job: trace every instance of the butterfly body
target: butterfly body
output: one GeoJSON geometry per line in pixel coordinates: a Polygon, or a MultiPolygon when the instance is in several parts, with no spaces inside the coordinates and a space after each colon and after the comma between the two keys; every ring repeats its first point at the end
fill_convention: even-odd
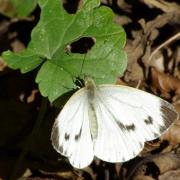
{"type": "Polygon", "coordinates": [[[88,109],[89,117],[91,117],[90,120],[90,130],[92,138],[92,139],[94,142],[97,137],[98,126],[96,112],[95,102],[96,90],[96,86],[94,82],[89,78],[85,81],[85,89],[87,92],[87,97],[89,104],[88,102],[89,106],[88,109]]]}
{"type": "Polygon", "coordinates": [[[53,126],[51,137],[53,146],[58,152],[67,157],[72,165],[77,168],[83,168],[89,165],[92,161],[94,156],[95,156],[102,160],[109,162],[123,162],[133,158],[143,149],[144,143],[146,141],[152,140],[160,136],[172,123],[179,116],[171,104],[153,95],[137,89],[119,85],[100,85],[96,86],[93,80],[87,79],[84,87],[77,91],[68,101],[58,116],[53,126]]]}

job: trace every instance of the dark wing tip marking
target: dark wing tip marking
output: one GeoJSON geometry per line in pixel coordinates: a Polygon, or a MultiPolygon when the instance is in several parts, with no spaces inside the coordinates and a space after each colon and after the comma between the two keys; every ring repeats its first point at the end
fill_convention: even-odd
{"type": "Polygon", "coordinates": [[[52,129],[51,138],[52,144],[54,147],[58,147],[59,145],[59,132],[57,126],[54,125],[52,129]]]}
{"type": "Polygon", "coordinates": [[[151,116],[147,116],[149,117],[143,121],[148,125],[153,124],[153,118],[151,116]]]}
{"type": "Polygon", "coordinates": [[[178,113],[174,110],[176,109],[169,107],[169,104],[166,104],[166,102],[162,104],[161,105],[161,109],[160,109],[162,113],[162,118],[163,116],[164,123],[167,129],[170,125],[174,122],[174,119],[175,121],[178,117],[178,113]]]}

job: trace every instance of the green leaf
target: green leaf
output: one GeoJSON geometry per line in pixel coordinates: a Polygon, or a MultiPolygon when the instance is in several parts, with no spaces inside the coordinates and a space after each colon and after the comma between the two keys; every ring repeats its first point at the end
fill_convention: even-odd
{"type": "Polygon", "coordinates": [[[35,8],[37,5],[37,0],[6,0],[2,1],[2,0],[0,2],[0,13],[2,13],[4,15],[12,18],[13,17],[25,17],[29,15],[35,8]]]}
{"type": "Polygon", "coordinates": [[[125,52],[122,50],[125,44],[125,33],[122,27],[113,23],[112,21],[113,17],[113,12],[108,8],[103,6],[99,7],[99,0],[84,0],[83,6],[74,14],[67,14],[59,0],[38,0],[41,8],[41,16],[38,24],[31,34],[31,41],[28,47],[26,55],[31,54],[36,60],[26,58],[22,56],[22,54],[10,54],[10,52],[6,52],[2,55],[9,66],[16,69],[20,68],[22,72],[26,72],[38,66],[42,62],[42,58],[46,60],[37,74],[36,81],[39,85],[39,89],[43,96],[48,96],[49,100],[53,101],[70,88],[74,88],[73,78],[80,76],[82,79],[86,75],[92,76],[97,84],[108,83],[114,83],[117,76],[123,73],[127,64],[127,58],[125,52]],[[96,40],[94,46],[89,50],[87,54],[71,53],[72,52],[67,53],[65,49],[69,45],[83,37],[91,37],[96,40]],[[37,66],[33,63],[37,62],[37,66]],[[14,61],[13,64],[9,61],[14,61]],[[19,55],[19,62],[17,59],[19,55]],[[10,55],[12,59],[10,60],[10,55]]]}
{"type": "Polygon", "coordinates": [[[22,74],[30,71],[34,69],[38,66],[43,62],[43,59],[39,56],[36,55],[32,52],[27,50],[19,53],[14,53],[8,50],[9,51],[4,52],[2,55],[4,59],[10,68],[15,69],[20,69],[22,74]]]}
{"type": "Polygon", "coordinates": [[[14,6],[16,10],[16,16],[22,17],[27,16],[34,10],[37,4],[37,0],[10,0],[11,2],[14,6]]]}

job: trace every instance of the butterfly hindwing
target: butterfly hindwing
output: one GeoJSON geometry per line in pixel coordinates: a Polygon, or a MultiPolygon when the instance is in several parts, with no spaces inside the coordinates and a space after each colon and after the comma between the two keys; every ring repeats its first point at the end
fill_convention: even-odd
{"type": "Polygon", "coordinates": [[[89,165],[93,159],[94,154],[93,149],[93,144],[91,136],[89,123],[90,121],[88,113],[88,103],[86,89],[82,88],[73,95],[68,101],[57,118],[54,124],[52,131],[51,138],[53,146],[58,152],[67,157],[72,165],[77,168],[82,168],[89,165]]]}
{"type": "Polygon", "coordinates": [[[114,85],[101,85],[96,88],[95,107],[97,116],[98,126],[98,132],[97,139],[95,145],[95,155],[99,158],[105,161],[112,162],[122,162],[131,159],[137,155],[142,150],[145,141],[153,140],[161,135],[170,125],[178,116],[174,109],[172,105],[165,101],[155,96],[145,92],[137,89],[124,86],[114,85]]]}

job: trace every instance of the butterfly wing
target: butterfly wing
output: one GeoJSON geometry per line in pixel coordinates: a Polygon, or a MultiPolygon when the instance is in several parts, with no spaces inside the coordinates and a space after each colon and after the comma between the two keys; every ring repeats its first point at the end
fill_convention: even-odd
{"type": "Polygon", "coordinates": [[[152,140],[160,136],[171,124],[178,116],[171,104],[153,95],[137,89],[124,86],[116,85],[99,85],[96,91],[95,106],[98,124],[98,132],[97,139],[95,143],[95,155],[99,158],[105,161],[112,162],[122,162],[131,159],[137,155],[143,148],[145,140],[146,141],[152,140]]]}
{"type": "Polygon", "coordinates": [[[92,162],[94,155],[93,148],[93,144],[91,136],[89,122],[88,109],[88,105],[86,89],[82,88],[82,89],[78,90],[68,101],[58,116],[53,126],[52,131],[51,138],[53,146],[54,147],[56,151],[69,158],[70,163],[75,167],[78,168],[82,168],[87,166],[92,162]]]}

